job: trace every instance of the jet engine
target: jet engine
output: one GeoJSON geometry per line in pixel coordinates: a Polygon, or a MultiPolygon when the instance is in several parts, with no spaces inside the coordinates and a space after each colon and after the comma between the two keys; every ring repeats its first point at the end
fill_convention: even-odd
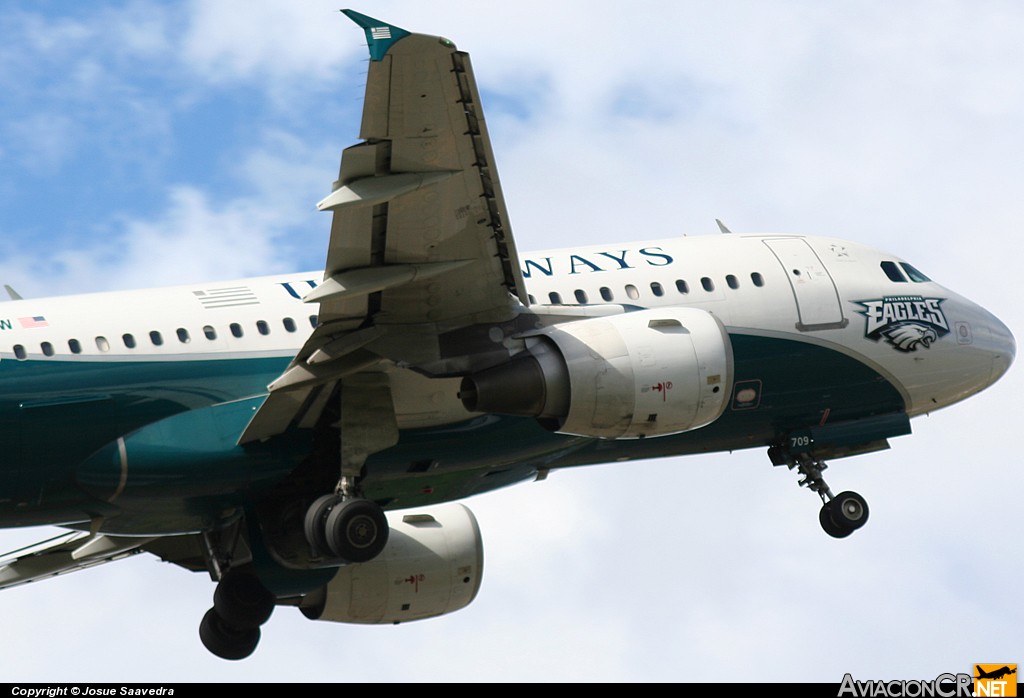
{"type": "Polygon", "coordinates": [[[593,318],[558,325],[526,338],[526,349],[508,362],[463,378],[459,397],[469,411],[536,417],[545,427],[563,433],[610,439],[669,435],[706,426],[723,414],[731,388],[733,373],[731,342],[722,323],[713,314],[695,308],[668,308],[637,311],[611,317],[593,318]]]}
{"type": "Polygon", "coordinates": [[[387,545],[377,557],[366,563],[341,566],[327,585],[305,596],[300,605],[301,611],[310,619],[352,623],[373,624],[396,623],[438,616],[458,610],[468,605],[476,597],[482,578],[483,549],[482,539],[476,519],[468,508],[460,504],[448,504],[403,512],[387,512],[391,531],[387,545]]]}

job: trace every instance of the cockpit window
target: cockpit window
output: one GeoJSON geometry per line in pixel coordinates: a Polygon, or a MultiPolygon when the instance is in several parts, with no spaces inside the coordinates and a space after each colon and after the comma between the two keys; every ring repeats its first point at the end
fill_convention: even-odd
{"type": "Polygon", "coordinates": [[[902,267],[911,281],[920,283],[921,282],[927,282],[931,281],[930,278],[908,263],[901,262],[902,267]]]}
{"type": "Polygon", "coordinates": [[[906,283],[907,279],[903,275],[896,263],[891,261],[881,261],[881,267],[891,281],[901,283],[906,283]]]}

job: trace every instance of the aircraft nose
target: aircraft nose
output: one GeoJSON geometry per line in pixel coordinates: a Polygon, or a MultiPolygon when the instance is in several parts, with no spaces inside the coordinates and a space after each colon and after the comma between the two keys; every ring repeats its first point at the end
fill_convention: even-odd
{"type": "Polygon", "coordinates": [[[1009,328],[993,315],[989,322],[989,329],[992,340],[993,370],[991,379],[993,383],[1003,376],[1008,370],[1015,358],[1016,348],[1015,340],[1009,328]]]}

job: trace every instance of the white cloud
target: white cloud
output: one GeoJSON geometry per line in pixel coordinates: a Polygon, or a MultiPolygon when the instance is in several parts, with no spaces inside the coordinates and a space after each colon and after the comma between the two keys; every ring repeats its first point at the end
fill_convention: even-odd
{"type": "Polygon", "coordinates": [[[310,147],[284,131],[268,131],[249,149],[228,164],[235,194],[224,198],[191,185],[168,183],[160,199],[162,209],[141,215],[119,214],[113,210],[106,218],[84,222],[81,233],[68,248],[55,250],[45,245],[37,250],[18,244],[18,233],[12,229],[5,243],[7,254],[0,262],[0,275],[26,296],[149,287],[295,271],[294,260],[302,260],[310,270],[321,267],[325,256],[331,216],[316,211],[315,202],[328,190],[337,162],[333,153],[310,147]]]}
{"type": "Polygon", "coordinates": [[[189,25],[182,44],[182,59],[200,74],[213,81],[250,80],[263,84],[272,83],[294,83],[297,89],[328,77],[335,77],[340,57],[352,54],[352,43],[341,40],[347,22],[331,2],[282,3],[271,0],[258,0],[254,2],[193,2],[190,7],[189,25]]]}

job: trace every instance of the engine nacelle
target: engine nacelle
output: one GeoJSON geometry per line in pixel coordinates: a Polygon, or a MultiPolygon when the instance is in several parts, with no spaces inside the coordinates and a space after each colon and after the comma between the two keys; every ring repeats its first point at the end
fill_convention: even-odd
{"type": "Polygon", "coordinates": [[[476,597],[482,578],[483,552],[482,539],[476,519],[468,508],[460,504],[448,504],[409,511],[386,512],[391,529],[387,545],[378,557],[367,563],[342,566],[326,586],[305,596],[300,605],[303,614],[312,619],[340,622],[369,624],[398,623],[443,615],[464,608],[476,597]]]}
{"type": "Polygon", "coordinates": [[[474,411],[535,417],[548,428],[563,433],[611,439],[668,435],[700,428],[716,420],[725,410],[733,379],[732,345],[723,324],[709,312],[691,308],[648,309],[609,317],[587,319],[558,325],[527,339],[527,350],[503,364],[464,378],[459,394],[466,409],[474,411]]]}

